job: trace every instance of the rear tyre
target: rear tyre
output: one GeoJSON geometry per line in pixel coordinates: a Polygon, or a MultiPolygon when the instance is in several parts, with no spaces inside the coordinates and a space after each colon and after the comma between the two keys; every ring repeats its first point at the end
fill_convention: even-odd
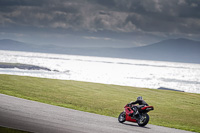
{"type": "Polygon", "coordinates": [[[149,115],[147,114],[143,114],[139,120],[137,121],[138,125],[142,127],[146,125],[149,121],[149,115]]]}
{"type": "Polygon", "coordinates": [[[126,121],[126,116],[125,112],[121,112],[118,118],[118,120],[121,124],[122,123],[126,121]]]}

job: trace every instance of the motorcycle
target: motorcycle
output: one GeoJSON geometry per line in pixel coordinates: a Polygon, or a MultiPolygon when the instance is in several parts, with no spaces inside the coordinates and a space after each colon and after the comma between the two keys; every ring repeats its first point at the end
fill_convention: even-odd
{"type": "Polygon", "coordinates": [[[126,109],[122,112],[120,114],[118,118],[118,120],[121,124],[122,123],[126,121],[134,122],[138,124],[138,125],[142,127],[146,125],[149,121],[149,115],[147,113],[152,110],[154,110],[154,107],[152,106],[144,106],[140,108],[136,109],[138,110],[138,113],[135,115],[131,115],[135,113],[136,113],[135,108],[138,106],[134,105],[130,105],[128,104],[123,108],[126,109]]]}

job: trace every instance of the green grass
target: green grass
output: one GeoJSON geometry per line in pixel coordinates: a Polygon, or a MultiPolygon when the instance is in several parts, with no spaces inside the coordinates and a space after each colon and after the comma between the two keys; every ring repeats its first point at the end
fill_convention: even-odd
{"type": "Polygon", "coordinates": [[[181,92],[162,90],[141,88],[129,87],[125,86],[109,85],[93,83],[61,80],[38,78],[20,76],[4,75],[0,75],[0,93],[10,95],[27,99],[46,103],[74,109],[79,110],[100,114],[114,117],[118,117],[119,113],[123,111],[123,108],[125,104],[136,99],[137,96],[142,96],[149,105],[153,105],[156,110],[149,112],[150,118],[150,123],[157,125],[164,126],[186,130],[200,132],[200,94],[196,94],[181,92]]]}
{"type": "Polygon", "coordinates": [[[0,126],[0,133],[31,133],[29,132],[23,131],[15,129],[3,127],[0,126]]]}

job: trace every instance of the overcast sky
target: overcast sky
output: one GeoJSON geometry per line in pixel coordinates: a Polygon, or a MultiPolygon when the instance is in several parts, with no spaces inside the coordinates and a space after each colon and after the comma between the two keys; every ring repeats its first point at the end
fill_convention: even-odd
{"type": "Polygon", "coordinates": [[[146,45],[167,39],[176,38],[185,38],[197,40],[200,40],[200,0],[0,0],[0,39],[11,39],[37,44],[47,44],[64,45],[70,47],[114,47],[130,47],[146,45]]]}

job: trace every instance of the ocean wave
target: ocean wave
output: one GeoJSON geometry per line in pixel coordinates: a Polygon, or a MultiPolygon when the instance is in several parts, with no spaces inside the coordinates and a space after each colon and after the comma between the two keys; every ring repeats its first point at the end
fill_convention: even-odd
{"type": "Polygon", "coordinates": [[[200,93],[200,64],[181,63],[169,62],[153,61],[137,60],[125,59],[113,58],[93,57],[85,56],[65,55],[38,53],[24,52],[4,51],[0,50],[0,62],[13,63],[25,64],[29,65],[38,66],[42,68],[46,68],[52,71],[38,70],[32,70],[4,69],[0,69],[0,74],[7,74],[22,75],[48,78],[70,80],[85,81],[90,82],[121,85],[150,88],[158,88],[162,86],[169,88],[174,88],[185,91],[185,92],[200,93]]]}

